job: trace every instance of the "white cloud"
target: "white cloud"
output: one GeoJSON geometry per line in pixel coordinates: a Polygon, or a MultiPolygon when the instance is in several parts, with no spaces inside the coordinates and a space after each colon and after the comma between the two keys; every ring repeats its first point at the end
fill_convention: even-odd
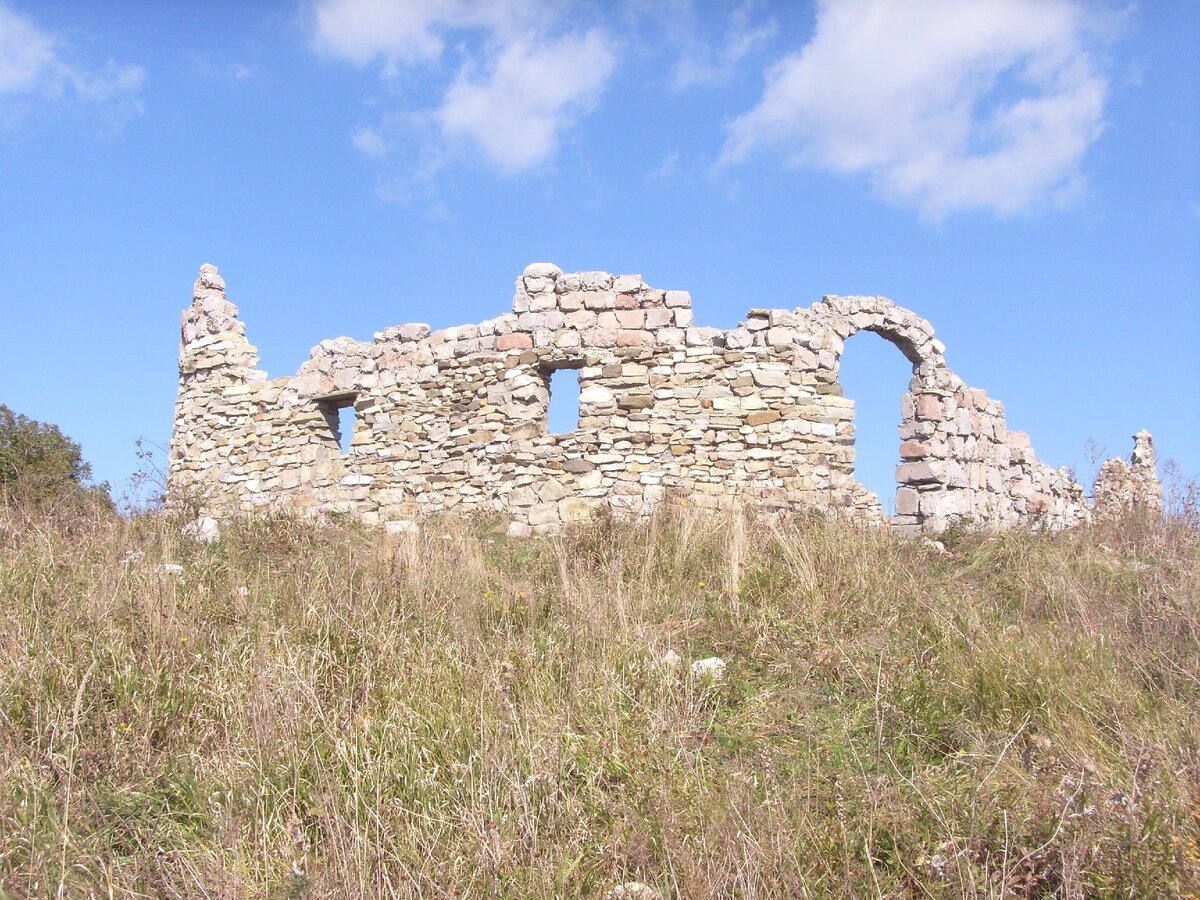
{"type": "Polygon", "coordinates": [[[355,147],[366,156],[378,158],[384,156],[387,150],[386,143],[378,129],[368,126],[363,126],[356,129],[352,135],[352,141],[355,147]]]}
{"type": "Polygon", "coordinates": [[[1062,196],[1080,183],[1080,158],[1102,130],[1107,84],[1087,53],[1088,23],[1081,8],[1069,0],[821,0],[814,34],[808,44],[767,71],[766,88],[757,106],[730,122],[720,164],[737,163],[763,147],[781,148],[791,162],[844,173],[865,173],[888,200],[916,206],[926,218],[938,219],[957,211],[983,209],[1009,215],[1062,196]]]}
{"type": "MultiPolygon", "coordinates": [[[[319,53],[363,66],[379,64],[384,78],[395,78],[407,67],[422,65],[435,70],[451,47],[461,59],[454,77],[447,80],[439,106],[421,111],[436,128],[436,139],[448,146],[466,141],[476,146],[489,163],[507,174],[530,169],[548,160],[557,149],[564,132],[596,103],[614,67],[614,58],[603,33],[594,29],[585,32],[562,27],[562,7],[528,0],[320,0],[311,9],[312,42],[319,53]]],[[[403,142],[411,135],[392,135],[393,126],[405,116],[386,115],[375,125],[359,127],[352,138],[357,148],[368,155],[382,156],[393,144],[403,142]]]]}
{"type": "Polygon", "coordinates": [[[545,161],[556,149],[561,131],[594,103],[612,70],[615,60],[602,33],[595,29],[584,35],[570,35],[548,43],[531,45],[519,39],[505,46],[492,62],[484,79],[475,80],[463,70],[445,94],[444,103],[435,115],[445,134],[475,139],[488,160],[503,171],[513,172],[531,168],[545,161]]]}
{"type": "Polygon", "coordinates": [[[544,0],[393,0],[315,0],[310,17],[315,47],[321,53],[336,58],[345,58],[361,66],[381,59],[390,73],[401,65],[437,59],[443,52],[447,35],[456,31],[479,29],[510,39],[545,18],[550,10],[544,0]]]}
{"type": "Polygon", "coordinates": [[[139,66],[108,61],[101,67],[81,65],[71,57],[70,49],[62,39],[38,27],[33,20],[0,3],[0,114],[11,118],[34,102],[71,100],[105,107],[110,114],[121,115],[140,110],[138,95],[145,81],[145,71],[139,66]]]}
{"type": "Polygon", "coordinates": [[[238,61],[231,62],[217,59],[210,54],[198,54],[193,58],[192,66],[195,73],[204,78],[236,84],[250,80],[256,76],[256,70],[252,65],[238,61]]]}
{"type": "Polygon", "coordinates": [[[313,11],[314,44],[320,52],[335,57],[346,58],[359,65],[365,65],[381,56],[391,65],[437,57],[442,51],[443,43],[435,28],[458,10],[460,4],[435,0],[325,0],[316,5],[313,11]]]}
{"type": "Polygon", "coordinates": [[[772,6],[763,0],[741,0],[737,2],[713,3],[708,0],[623,0],[625,31],[644,31],[641,37],[643,44],[655,46],[669,62],[664,68],[668,87],[677,92],[698,86],[716,84],[730,80],[740,67],[778,33],[777,23],[770,13],[772,6]]]}
{"type": "Polygon", "coordinates": [[[700,39],[695,31],[682,42],[683,48],[674,66],[672,85],[676,90],[684,90],[696,86],[724,81],[731,77],[739,64],[773,37],[778,30],[772,19],[761,22],[754,21],[753,5],[747,3],[732,9],[723,23],[721,38],[715,45],[700,39]]]}
{"type": "Polygon", "coordinates": [[[669,181],[675,177],[679,169],[680,155],[678,151],[671,151],[665,155],[659,165],[645,175],[646,182],[656,182],[669,181]]]}
{"type": "Polygon", "coordinates": [[[49,35],[37,29],[31,20],[21,16],[4,6],[0,6],[0,94],[32,93],[49,81],[60,82],[57,42],[49,35]]]}

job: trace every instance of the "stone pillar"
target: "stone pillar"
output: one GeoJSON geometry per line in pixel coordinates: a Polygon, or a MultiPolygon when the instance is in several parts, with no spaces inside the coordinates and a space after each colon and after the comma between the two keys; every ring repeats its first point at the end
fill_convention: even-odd
{"type": "Polygon", "coordinates": [[[215,266],[204,263],[194,285],[192,305],[183,313],[181,324],[180,370],[182,379],[215,375],[247,381],[262,380],[264,376],[256,371],[258,352],[247,340],[244,323],[239,320],[237,307],[226,298],[224,281],[215,266]]]}
{"type": "Polygon", "coordinates": [[[266,374],[257,370],[258,350],[246,339],[245,326],[238,318],[238,309],[226,299],[224,282],[215,266],[204,264],[194,285],[192,302],[182,315],[180,336],[179,383],[168,463],[168,502],[177,503],[183,494],[192,494],[202,485],[211,493],[216,481],[205,471],[224,463],[232,423],[243,417],[239,408],[249,385],[264,382],[266,374]]]}
{"type": "Polygon", "coordinates": [[[1118,458],[1109,459],[1101,466],[1094,488],[1095,511],[1101,515],[1116,515],[1127,512],[1148,512],[1158,515],[1162,509],[1162,488],[1156,472],[1156,458],[1152,436],[1147,430],[1141,430],[1133,436],[1135,446],[1128,463],[1118,458]]]}

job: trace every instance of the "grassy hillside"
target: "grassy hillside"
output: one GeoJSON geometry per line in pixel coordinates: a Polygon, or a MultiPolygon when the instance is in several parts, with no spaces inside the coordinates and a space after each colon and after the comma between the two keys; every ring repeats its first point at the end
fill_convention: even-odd
{"type": "Polygon", "coordinates": [[[506,540],[483,522],[430,521],[418,536],[391,539],[350,526],[321,529],[281,518],[227,529],[218,544],[186,545],[168,520],[25,518],[0,512],[0,896],[272,896],[600,896],[621,882],[647,882],[662,896],[1159,896],[1200,892],[1200,539],[1194,526],[1131,521],[1058,535],[953,535],[939,548],[820,519],[776,523],[678,514],[638,525],[601,522],[554,539],[506,540]],[[722,677],[692,676],[690,662],[717,655],[727,663],[722,677]]]}

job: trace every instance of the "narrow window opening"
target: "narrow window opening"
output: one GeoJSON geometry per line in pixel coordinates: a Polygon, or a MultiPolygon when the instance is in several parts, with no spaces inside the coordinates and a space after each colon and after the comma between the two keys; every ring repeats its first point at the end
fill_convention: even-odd
{"type": "Polygon", "coordinates": [[[543,374],[549,395],[547,429],[550,434],[567,434],[578,430],[580,422],[580,389],[578,365],[566,364],[561,366],[544,370],[543,374]]]}
{"type": "Polygon", "coordinates": [[[333,441],[338,445],[342,454],[348,455],[357,420],[354,404],[356,397],[352,393],[324,398],[318,401],[333,441]]]}
{"type": "Polygon", "coordinates": [[[342,453],[347,456],[350,452],[350,445],[354,432],[357,419],[354,407],[351,405],[342,407],[337,410],[338,416],[338,442],[342,453]]]}

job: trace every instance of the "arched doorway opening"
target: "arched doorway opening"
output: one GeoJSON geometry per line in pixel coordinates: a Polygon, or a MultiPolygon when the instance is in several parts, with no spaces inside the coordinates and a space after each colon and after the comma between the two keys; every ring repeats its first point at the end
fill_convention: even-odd
{"type": "MultiPolygon", "coordinates": [[[[949,433],[948,420],[956,401],[950,396],[960,383],[945,365],[944,348],[927,321],[883,297],[826,297],[818,314],[826,320],[828,346],[834,351],[834,377],[845,399],[857,400],[861,410],[838,428],[840,475],[851,491],[845,501],[869,518],[885,511],[884,505],[850,473],[864,474],[882,497],[892,498],[890,527],[904,534],[918,533],[931,522],[936,526],[952,509],[945,499],[950,468],[947,441],[936,439],[940,430],[949,433]],[[894,346],[875,356],[875,372],[866,371],[860,384],[853,366],[842,366],[846,346],[862,331],[870,331],[894,346]],[[895,472],[887,478],[884,461],[890,456],[895,472]],[[900,404],[898,429],[895,403],[898,394],[900,404]],[[898,360],[895,350],[907,361],[907,366],[898,360]],[[870,418],[884,424],[869,424],[870,418]],[[872,430],[881,436],[872,440],[872,430]]],[[[879,345],[862,343],[871,339],[858,339],[856,346],[880,350],[879,345]]],[[[964,505],[956,498],[954,506],[964,505]]]]}
{"type": "Polygon", "coordinates": [[[852,466],[855,480],[878,498],[881,513],[889,519],[896,514],[897,482],[897,466],[903,462],[900,452],[904,419],[904,399],[909,393],[914,375],[912,362],[886,336],[870,331],[853,335],[846,340],[839,363],[838,379],[845,397],[854,402],[853,417],[854,438],[852,466]]]}

